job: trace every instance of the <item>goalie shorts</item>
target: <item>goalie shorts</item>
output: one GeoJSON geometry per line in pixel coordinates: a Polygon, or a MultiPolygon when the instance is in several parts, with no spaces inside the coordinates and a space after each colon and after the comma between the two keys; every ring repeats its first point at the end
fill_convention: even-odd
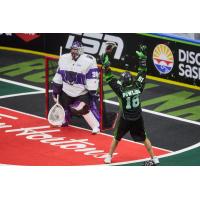
{"type": "Polygon", "coordinates": [[[131,136],[134,141],[143,142],[145,141],[146,137],[147,137],[145,132],[144,123],[142,115],[141,114],[140,118],[135,121],[126,120],[121,116],[118,122],[118,126],[116,128],[114,132],[114,136],[117,141],[119,141],[129,132],[131,136]]]}
{"type": "Polygon", "coordinates": [[[60,102],[64,109],[68,109],[70,104],[72,104],[77,101],[83,102],[87,105],[89,105],[90,101],[89,94],[87,93],[83,95],[76,97],[71,97],[66,94],[67,93],[62,92],[61,95],[60,102]]]}

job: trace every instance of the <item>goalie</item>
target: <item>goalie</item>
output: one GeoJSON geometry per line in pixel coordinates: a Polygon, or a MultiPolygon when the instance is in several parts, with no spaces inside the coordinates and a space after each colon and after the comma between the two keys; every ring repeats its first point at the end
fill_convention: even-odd
{"type": "Polygon", "coordinates": [[[65,54],[61,55],[58,64],[58,68],[52,82],[53,96],[55,103],[57,95],[59,95],[59,101],[63,107],[65,111],[65,120],[61,126],[68,126],[72,114],[78,115],[82,115],[83,117],[91,128],[94,134],[99,132],[99,114],[95,102],[97,98],[97,90],[99,86],[99,72],[96,60],[93,56],[83,53],[83,47],[80,42],[76,41],[72,45],[70,53],[65,54]]]}
{"type": "Polygon", "coordinates": [[[139,64],[137,77],[134,79],[131,74],[127,71],[121,74],[121,78],[119,80],[114,77],[111,72],[110,67],[109,69],[110,63],[108,54],[103,54],[101,58],[103,67],[105,68],[105,74],[107,82],[120,99],[121,105],[121,111],[120,116],[117,127],[114,133],[114,137],[112,142],[108,156],[106,157],[104,161],[106,164],[110,164],[112,160],[112,156],[118,144],[124,135],[129,131],[134,140],[136,137],[138,142],[143,142],[152,160],[146,161],[143,165],[155,165],[159,164],[159,160],[154,154],[151,143],[147,136],[145,131],[141,108],[140,95],[144,88],[145,83],[145,79],[147,72],[146,62],[147,58],[146,53],[146,46],[141,45],[140,50],[136,52],[139,59],[139,64]]]}

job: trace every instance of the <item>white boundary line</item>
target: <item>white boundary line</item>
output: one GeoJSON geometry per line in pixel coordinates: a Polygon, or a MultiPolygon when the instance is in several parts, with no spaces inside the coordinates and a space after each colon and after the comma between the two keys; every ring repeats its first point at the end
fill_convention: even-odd
{"type": "Polygon", "coordinates": [[[6,109],[14,112],[19,112],[17,113],[23,114],[34,117],[41,119],[44,119],[42,120],[46,119],[46,118],[35,115],[27,113],[20,111],[9,108],[2,106],[0,106],[0,108],[6,109]]]}
{"type": "Polygon", "coordinates": [[[45,93],[45,91],[36,91],[34,92],[29,92],[14,94],[8,95],[0,96],[0,99],[10,98],[14,97],[23,96],[29,95],[40,94],[45,93]]]}
{"type": "Polygon", "coordinates": [[[0,81],[8,83],[13,84],[24,87],[37,90],[41,91],[45,91],[45,89],[40,87],[34,86],[27,84],[22,83],[15,81],[7,80],[9,79],[0,78],[0,81]]]}
{"type": "MultiPolygon", "coordinates": [[[[177,117],[170,115],[158,112],[145,109],[142,109],[142,111],[148,113],[160,116],[167,118],[173,119],[179,121],[185,122],[193,124],[200,126],[200,122],[189,120],[178,117],[177,117]]],[[[120,106],[119,105],[119,103],[114,101],[108,100],[104,100],[104,102],[114,105],[120,106]]]]}
{"type": "MultiPolygon", "coordinates": [[[[17,120],[19,118],[11,116],[0,113],[0,116],[1,116],[11,119],[17,120]]],[[[0,117],[0,118],[1,118],[2,117],[0,117]]],[[[1,124],[1,123],[0,122],[0,124],[1,124]]]]}

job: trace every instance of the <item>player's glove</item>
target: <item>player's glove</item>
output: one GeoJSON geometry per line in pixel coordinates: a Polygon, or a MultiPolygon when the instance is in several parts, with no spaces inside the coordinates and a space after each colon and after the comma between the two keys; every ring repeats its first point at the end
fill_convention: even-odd
{"type": "Polygon", "coordinates": [[[139,62],[139,66],[144,67],[146,67],[147,55],[146,56],[147,52],[146,53],[147,49],[147,46],[145,45],[140,45],[139,50],[140,51],[136,51],[137,57],[138,55],[139,62]]]}
{"type": "Polygon", "coordinates": [[[109,67],[110,66],[110,62],[108,54],[105,53],[101,55],[101,61],[102,65],[105,69],[109,67]]]}
{"type": "Polygon", "coordinates": [[[62,85],[60,84],[58,84],[54,82],[52,82],[52,91],[53,89],[52,97],[55,103],[56,101],[57,103],[57,95],[61,94],[62,90],[62,85]]]}

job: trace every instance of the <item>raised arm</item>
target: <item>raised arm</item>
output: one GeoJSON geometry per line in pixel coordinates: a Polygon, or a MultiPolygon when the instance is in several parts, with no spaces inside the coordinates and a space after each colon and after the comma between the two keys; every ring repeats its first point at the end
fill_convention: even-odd
{"type": "Polygon", "coordinates": [[[147,65],[146,67],[147,55],[146,56],[147,47],[145,45],[141,45],[138,52],[137,50],[136,53],[137,54],[139,61],[139,66],[138,64],[137,71],[138,71],[137,75],[135,79],[135,86],[142,92],[144,88],[145,84],[145,81],[147,73],[147,65]]]}
{"type": "Polygon", "coordinates": [[[119,83],[118,79],[116,79],[112,73],[110,66],[110,62],[108,54],[103,54],[101,57],[102,67],[103,65],[104,71],[106,73],[104,73],[106,81],[112,89],[116,94],[117,96],[121,96],[122,93],[121,88],[120,81],[119,83]]]}

